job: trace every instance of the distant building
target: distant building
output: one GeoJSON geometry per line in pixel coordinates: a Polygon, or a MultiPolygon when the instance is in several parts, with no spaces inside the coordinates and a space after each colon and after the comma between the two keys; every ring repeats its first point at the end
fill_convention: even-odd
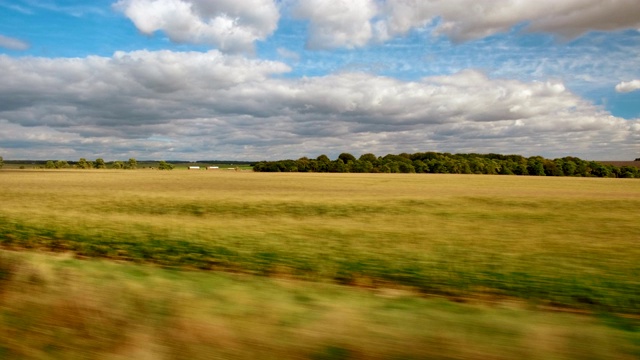
{"type": "Polygon", "coordinates": [[[191,170],[198,170],[201,168],[198,166],[189,166],[188,169],[191,170]]]}

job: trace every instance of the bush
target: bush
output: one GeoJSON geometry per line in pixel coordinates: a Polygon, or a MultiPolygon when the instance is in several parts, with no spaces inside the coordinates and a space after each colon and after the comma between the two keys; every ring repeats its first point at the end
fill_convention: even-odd
{"type": "Polygon", "coordinates": [[[165,161],[160,161],[158,167],[159,170],[173,170],[174,166],[175,165],[170,164],[165,161]]]}

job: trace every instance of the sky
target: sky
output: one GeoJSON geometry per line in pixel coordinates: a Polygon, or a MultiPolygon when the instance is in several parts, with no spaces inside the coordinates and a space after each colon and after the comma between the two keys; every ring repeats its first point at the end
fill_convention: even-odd
{"type": "Polygon", "coordinates": [[[640,157],[640,6],[637,0],[495,0],[163,0],[0,0],[0,154],[4,159],[75,160],[80,158],[182,160],[226,159],[255,161],[316,157],[324,153],[334,160],[340,153],[384,155],[433,151],[456,153],[496,153],[553,158],[575,156],[589,160],[632,160],[640,157]]]}

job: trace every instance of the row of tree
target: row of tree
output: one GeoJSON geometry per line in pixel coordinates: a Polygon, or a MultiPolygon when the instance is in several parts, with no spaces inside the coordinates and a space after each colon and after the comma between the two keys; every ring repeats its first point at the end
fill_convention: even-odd
{"type": "Polygon", "coordinates": [[[90,169],[104,169],[108,168],[119,169],[136,169],[138,165],[137,166],[137,161],[134,157],[125,162],[121,161],[113,161],[109,165],[101,158],[97,158],[94,162],[90,161],[85,158],[80,158],[78,162],[71,164],[64,160],[59,160],[55,161],[51,160],[47,161],[44,166],[47,169],[62,169],[67,168],[90,169]]]}
{"type": "Polygon", "coordinates": [[[332,172],[341,173],[345,172],[360,173],[439,173],[462,174],[524,175],[543,176],[574,176],[640,178],[640,170],[632,166],[623,166],[619,167],[592,161],[588,161],[573,157],[564,157],[551,160],[539,156],[525,157],[518,155],[484,154],[456,154],[432,152],[425,152],[412,154],[403,153],[398,155],[389,154],[383,157],[377,157],[372,153],[363,154],[358,158],[348,153],[342,153],[333,162],[325,155],[321,155],[314,159],[303,157],[297,160],[262,161],[254,165],[253,170],[259,172],[332,172]]]}
{"type": "MultiPolygon", "coordinates": [[[[66,168],[89,169],[104,169],[108,168],[115,169],[135,169],[138,167],[138,163],[135,158],[131,158],[127,161],[115,161],[107,163],[102,158],[98,158],[94,161],[89,161],[84,158],[80,158],[78,162],[70,165],[67,161],[61,160],[56,161],[50,160],[43,166],[47,169],[62,169],[66,168]]],[[[164,161],[160,161],[158,165],[158,169],[163,170],[172,170],[175,166],[164,161]]]]}

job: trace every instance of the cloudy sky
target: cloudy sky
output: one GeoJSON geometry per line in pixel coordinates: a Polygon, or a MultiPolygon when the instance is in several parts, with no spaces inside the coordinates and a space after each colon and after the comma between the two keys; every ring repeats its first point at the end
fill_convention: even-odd
{"type": "Polygon", "coordinates": [[[143,159],[204,159],[271,160],[328,154],[333,160],[340,152],[385,154],[422,151],[498,153],[554,157],[573,156],[595,160],[632,160],[640,156],[640,7],[637,0],[495,0],[97,0],[0,0],[0,155],[7,159],[143,159]]]}

